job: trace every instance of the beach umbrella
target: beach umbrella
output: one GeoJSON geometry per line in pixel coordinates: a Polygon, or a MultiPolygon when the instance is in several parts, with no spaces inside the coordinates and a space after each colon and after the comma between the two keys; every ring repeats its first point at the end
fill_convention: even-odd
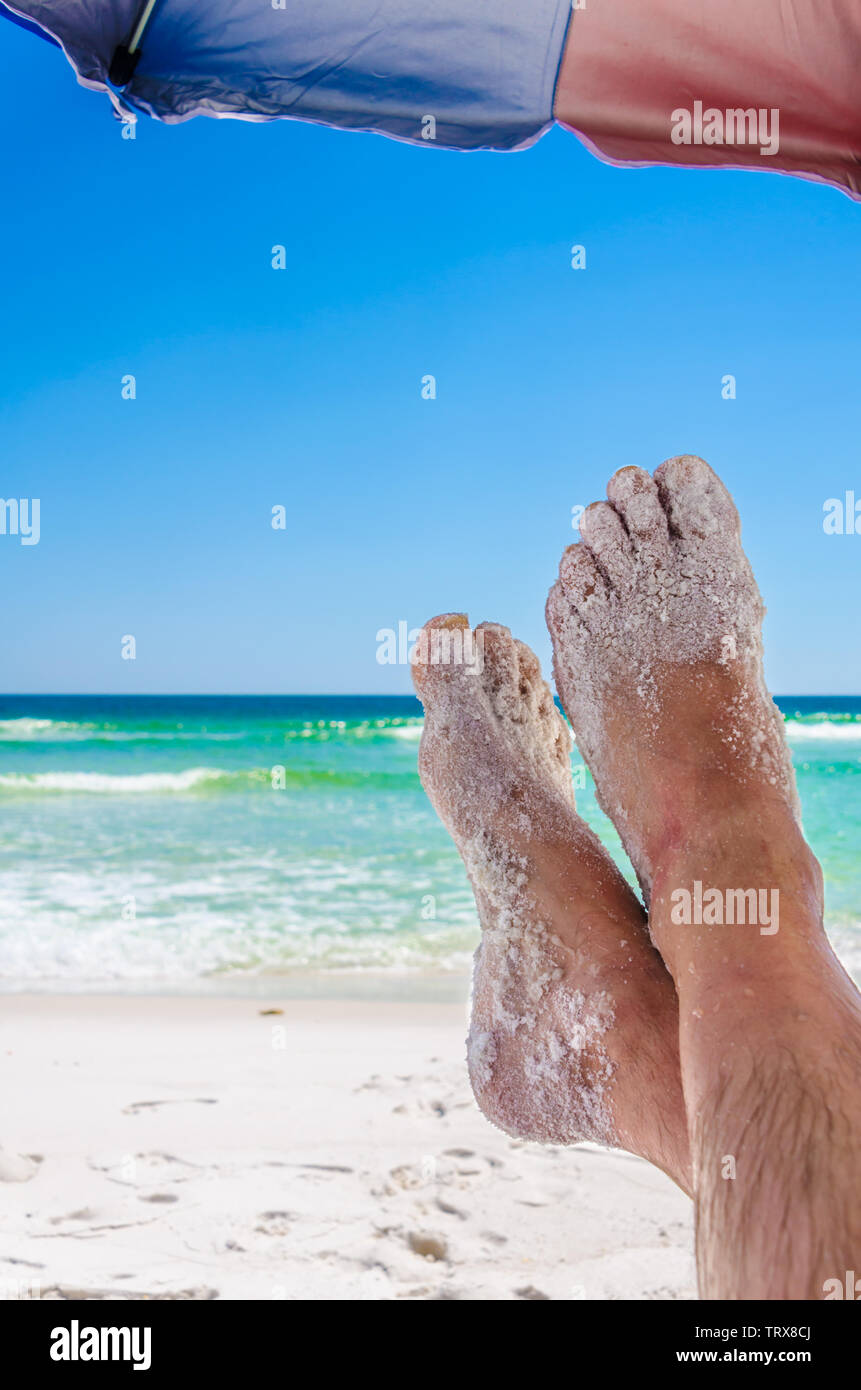
{"type": "Polygon", "coordinates": [[[83,85],[109,94],[118,114],[132,120],[138,112],[171,123],[202,114],[255,120],[291,117],[451,148],[514,150],[530,144],[557,118],[605,160],[630,164],[667,163],[773,169],[831,183],[858,197],[861,187],[861,0],[474,0],[17,0],[0,5],[1,14],[58,42],[83,85]]]}

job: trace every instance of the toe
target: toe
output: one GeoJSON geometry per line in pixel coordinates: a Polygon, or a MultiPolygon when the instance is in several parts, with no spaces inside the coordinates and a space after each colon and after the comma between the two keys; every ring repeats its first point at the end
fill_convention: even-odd
{"type": "Polygon", "coordinates": [[[555,708],[552,695],[541,673],[540,663],[531,648],[519,640],[514,640],[517,653],[519,673],[519,695],[530,717],[538,718],[545,726],[549,723],[555,725],[558,714],[555,708]]]}
{"type": "Polygon", "coordinates": [[[625,467],[614,474],[607,486],[608,498],[624,523],[635,550],[653,561],[659,561],[669,554],[670,543],[667,517],[660,499],[657,484],[648,473],[637,467],[625,467]]]}
{"type": "Polygon", "coordinates": [[[678,537],[695,541],[722,534],[731,537],[740,536],[740,523],[737,511],[730,495],[725,486],[706,462],[697,456],[684,455],[667,460],[656,470],[655,479],[661,500],[669,520],[671,532],[678,537]]]}
{"type": "Polygon", "coordinates": [[[520,695],[525,698],[533,692],[541,682],[540,664],[533,651],[526,644],[519,640],[514,640],[518,658],[520,695]]]}
{"type": "Polygon", "coordinates": [[[565,596],[587,626],[607,607],[607,590],[606,581],[597,566],[593,555],[585,543],[577,543],[568,547],[562,555],[559,570],[559,581],[565,596]]]}
{"type": "Polygon", "coordinates": [[[424,626],[425,631],[446,629],[451,630],[467,630],[469,626],[468,615],[463,613],[446,613],[431,619],[424,626]]]}
{"type": "Polygon", "coordinates": [[[520,700],[520,667],[517,647],[509,629],[503,625],[491,622],[483,622],[476,629],[476,638],[480,645],[482,656],[484,685],[498,714],[511,714],[516,700],[520,700]]]}
{"type": "Polygon", "coordinates": [[[545,607],[545,618],[546,624],[554,643],[561,638],[572,615],[571,606],[561,586],[561,581],[557,579],[552,586],[548,594],[545,607]]]}
{"type": "Polygon", "coordinates": [[[552,639],[555,653],[566,650],[568,646],[588,638],[588,630],[583,623],[564,590],[559,578],[550,589],[545,608],[545,620],[552,639]]]}
{"type": "Polygon", "coordinates": [[[588,507],[581,518],[580,531],[587,548],[594,557],[599,567],[614,588],[623,589],[629,587],[633,577],[634,554],[631,539],[617,511],[608,502],[597,502],[588,507]]]}
{"type": "Polygon", "coordinates": [[[532,649],[520,640],[514,640],[517,653],[519,673],[519,692],[521,699],[529,708],[530,713],[546,721],[552,719],[556,714],[552,695],[542,675],[539,661],[532,649]]]}
{"type": "Polygon", "coordinates": [[[468,654],[470,645],[465,635],[469,632],[469,623],[467,614],[448,613],[437,616],[425,624],[416,643],[412,667],[413,682],[418,695],[423,700],[461,668],[465,646],[468,654]]]}

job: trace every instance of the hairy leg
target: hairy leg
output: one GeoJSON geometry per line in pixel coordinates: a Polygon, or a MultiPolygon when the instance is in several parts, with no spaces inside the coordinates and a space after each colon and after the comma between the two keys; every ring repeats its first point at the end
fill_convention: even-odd
{"type": "Polygon", "coordinates": [[[765,689],[761,659],[762,602],[741,545],[738,515],[723,485],[701,459],[670,459],[653,478],[638,468],[623,469],[608,485],[609,502],[590,506],[581,523],[583,542],[567,551],[548,602],[557,684],[604,806],[619,828],[650,905],[650,931],[676,984],[680,1013],[680,1053],[693,1156],[701,1291],[704,1297],[822,1298],[824,1281],[856,1267],[861,1249],[861,1221],[855,1196],[861,1174],[861,1010],[858,993],[835,959],[823,930],[821,873],[800,829],[797,794],[780,718],[765,689]]]}

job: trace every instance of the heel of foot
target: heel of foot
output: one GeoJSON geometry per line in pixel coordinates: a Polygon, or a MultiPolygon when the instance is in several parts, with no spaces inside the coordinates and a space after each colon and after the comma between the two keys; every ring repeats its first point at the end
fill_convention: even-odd
{"type": "Polygon", "coordinates": [[[569,1145],[587,1140],[613,1147],[618,1143],[610,1100],[610,1090],[615,1068],[604,1045],[605,1034],[612,1025],[614,1012],[608,996],[601,994],[589,1001],[579,992],[557,984],[546,1013],[519,1020],[513,1025],[484,1028],[474,1023],[467,1042],[467,1063],[474,1096],[485,1117],[511,1136],[536,1142],[569,1145]]]}

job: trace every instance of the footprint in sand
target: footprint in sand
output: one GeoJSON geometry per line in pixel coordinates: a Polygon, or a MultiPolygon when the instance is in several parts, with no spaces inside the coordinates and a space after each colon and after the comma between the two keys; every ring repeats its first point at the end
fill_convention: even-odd
{"type": "Polygon", "coordinates": [[[444,1236],[435,1232],[421,1231],[411,1231],[407,1233],[406,1240],[409,1247],[414,1253],[430,1261],[445,1261],[449,1254],[448,1243],[444,1236]]]}
{"type": "Polygon", "coordinates": [[[0,1182],[25,1182],[31,1180],[35,1175],[42,1160],[38,1155],[30,1156],[14,1154],[0,1148],[0,1182]]]}
{"type": "Polygon", "coordinates": [[[135,1114],[142,1110],[156,1108],[166,1105],[185,1104],[192,1104],[213,1105],[219,1102],[214,1098],[190,1098],[175,1098],[164,1100],[151,1100],[132,1103],[122,1109],[122,1114],[135,1114]]]}
{"type": "Polygon", "coordinates": [[[285,1236],[290,1233],[292,1224],[295,1218],[292,1212],[272,1210],[261,1213],[258,1219],[259,1224],[254,1227],[255,1231],[268,1236],[285,1236]]]}

